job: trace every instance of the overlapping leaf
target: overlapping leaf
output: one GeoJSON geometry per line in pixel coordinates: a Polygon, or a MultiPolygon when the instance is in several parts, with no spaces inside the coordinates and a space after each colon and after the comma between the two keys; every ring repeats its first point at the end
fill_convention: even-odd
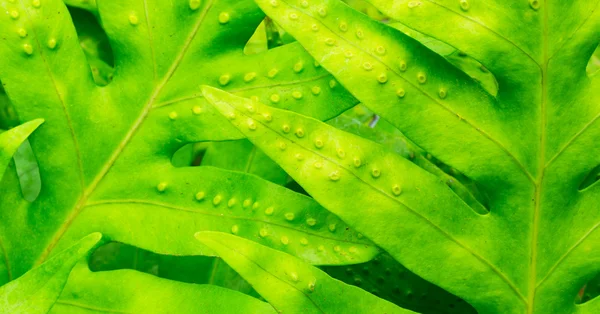
{"type": "Polygon", "coordinates": [[[71,247],[56,255],[37,267],[31,270],[18,279],[10,282],[0,288],[0,313],[16,313],[31,314],[36,313],[45,314],[53,307],[56,301],[63,290],[72,269],[80,259],[88,255],[93,248],[97,245],[101,238],[100,233],[93,233],[77,242],[71,247]]]}
{"type": "Polygon", "coordinates": [[[196,236],[202,243],[212,248],[233,268],[252,284],[254,288],[280,312],[301,313],[406,313],[413,312],[401,309],[393,304],[368,293],[358,288],[346,284],[330,277],[322,271],[292,256],[232,235],[215,232],[199,232],[196,236]]]}
{"type": "Polygon", "coordinates": [[[217,84],[241,95],[257,97],[279,107],[291,109],[324,119],[335,115],[357,102],[296,43],[251,56],[243,55],[243,47],[265,15],[250,1],[98,1],[98,13],[113,48],[115,64],[114,79],[106,86],[96,86],[67,10],[60,0],[11,1],[3,0],[1,4],[0,27],[4,39],[0,45],[0,78],[21,120],[43,118],[47,121],[30,140],[39,164],[42,186],[40,196],[31,203],[21,197],[15,171],[8,171],[1,184],[0,215],[0,236],[5,248],[2,263],[2,283],[18,277],[90,232],[99,231],[109,240],[118,241],[163,254],[184,255],[213,254],[191,238],[197,230],[217,230],[234,233],[291,253],[316,264],[343,264],[369,260],[378,252],[377,248],[309,198],[249,175],[208,167],[174,168],[170,161],[172,154],[188,142],[241,139],[242,135],[206,104],[197,87],[201,84],[217,84]],[[354,254],[339,254],[332,249],[337,246],[358,248],[354,254]]]}
{"type": "Polygon", "coordinates": [[[582,285],[599,271],[597,251],[600,246],[597,229],[600,219],[596,181],[587,179],[596,175],[600,148],[594,140],[600,131],[597,76],[587,76],[586,66],[599,41],[600,19],[599,1],[522,1],[515,4],[498,1],[372,1],[386,14],[418,30],[442,40],[471,55],[491,71],[499,83],[497,96],[492,95],[471,78],[422,46],[390,27],[368,19],[335,0],[307,1],[257,0],[262,9],[305,46],[309,52],[364,104],[391,122],[418,145],[475,181],[489,197],[490,215],[464,219],[468,209],[445,199],[443,188],[427,190],[426,175],[405,166],[406,161],[391,158],[381,147],[325,127],[318,122],[292,114],[273,113],[273,125],[243,110],[249,102],[219,94],[214,103],[227,115],[234,109],[261,125],[253,133],[242,120],[233,122],[324,205],[370,237],[415,272],[466,299],[481,313],[524,313],[573,312],[590,313],[598,311],[597,299],[580,306],[575,306],[574,299],[582,285]],[[412,209],[412,219],[400,218],[397,205],[380,202],[372,210],[357,192],[384,183],[381,194],[395,194],[397,202],[412,209]],[[307,163],[300,166],[271,146],[275,140],[293,142],[293,151],[304,152],[307,163]],[[305,130],[300,140],[281,132],[275,121],[305,130]],[[365,168],[355,167],[334,151],[341,148],[347,156],[357,156],[365,168]],[[311,146],[317,135],[322,137],[329,150],[311,146]],[[308,164],[324,158],[322,170],[307,170],[308,164]],[[381,179],[373,180],[364,172],[372,171],[381,169],[381,179]],[[368,219],[360,219],[355,210],[361,210],[368,219]],[[445,23],[428,23],[433,19],[444,19],[445,23]],[[332,200],[333,193],[346,197],[332,200]],[[362,156],[375,150],[381,153],[362,156]],[[405,247],[395,247],[401,240],[405,247]],[[446,235],[434,239],[436,233],[446,235]]]}

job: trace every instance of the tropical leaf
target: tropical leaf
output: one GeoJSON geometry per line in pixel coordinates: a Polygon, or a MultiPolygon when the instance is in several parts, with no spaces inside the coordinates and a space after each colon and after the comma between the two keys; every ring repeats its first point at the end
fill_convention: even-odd
{"type": "Polygon", "coordinates": [[[327,274],[350,285],[354,285],[375,295],[399,306],[420,313],[459,313],[464,314],[477,312],[470,305],[463,300],[424,280],[416,275],[393,259],[389,254],[383,253],[371,261],[366,263],[344,266],[327,266],[321,267],[327,274]]]}
{"type": "Polygon", "coordinates": [[[10,282],[0,288],[0,313],[25,313],[29,314],[40,313],[46,313],[52,308],[62,291],[73,268],[79,260],[87,255],[99,242],[102,236],[98,233],[93,233],[77,242],[69,248],[59,253],[40,265],[31,270],[18,279],[10,282]]]}
{"type": "Polygon", "coordinates": [[[216,232],[198,232],[195,237],[201,242],[214,250],[233,268],[239,273],[266,299],[280,312],[304,313],[413,313],[410,311],[404,310],[391,303],[353,286],[350,286],[330,277],[322,271],[292,256],[232,235],[216,232]]]}
{"type": "Polygon", "coordinates": [[[88,313],[92,312],[111,313],[254,313],[276,313],[269,304],[241,293],[212,285],[198,285],[167,280],[130,270],[120,270],[91,273],[85,264],[79,264],[73,271],[71,277],[60,298],[49,313],[88,313]]]}
{"type": "Polygon", "coordinates": [[[259,149],[246,140],[238,140],[240,141],[218,142],[212,143],[208,148],[202,160],[202,165],[207,166],[212,166],[221,168],[249,173],[256,175],[270,181],[284,186],[288,180],[288,175],[275,163],[270,159],[259,149]]]}
{"type": "MultiPolygon", "coordinates": [[[[101,232],[107,240],[124,243],[160,254],[179,255],[213,255],[212,251],[199,245],[192,237],[197,230],[218,230],[238,234],[294,254],[315,264],[345,264],[367,261],[377,254],[378,248],[309,198],[251,175],[208,167],[176,168],[171,165],[171,156],[186,143],[242,139],[242,135],[208,105],[197,90],[200,84],[218,84],[242,95],[268,100],[274,105],[326,119],[355,104],[356,100],[342,88],[296,43],[250,56],[243,54],[244,46],[265,16],[252,1],[215,0],[209,1],[98,1],[98,14],[114,51],[114,79],[105,87],[95,83],[67,8],[60,0],[1,1],[0,29],[6,30],[6,39],[0,43],[0,79],[21,121],[42,117],[47,122],[29,139],[38,162],[42,185],[40,195],[32,202],[26,201],[19,190],[16,171],[8,171],[0,184],[0,234],[4,247],[0,277],[2,283],[16,279],[91,232],[101,232]],[[340,255],[331,248],[338,246],[359,248],[354,255],[340,255]],[[318,105],[323,101],[331,103],[326,109],[318,105]],[[338,225],[338,230],[330,230],[329,225],[338,225]]],[[[107,298],[116,292],[108,289],[107,298]]]]}
{"type": "Polygon", "coordinates": [[[481,313],[499,313],[598,312],[597,299],[577,307],[574,301],[581,287],[599,271],[595,252],[600,245],[596,231],[600,217],[596,179],[600,161],[594,139],[600,131],[597,76],[588,76],[585,68],[598,43],[599,18],[598,1],[507,4],[494,1],[472,4],[464,0],[450,8],[447,3],[428,1],[373,1],[384,13],[426,34],[443,40],[472,56],[490,70],[498,82],[498,94],[494,95],[477,81],[419,43],[395,29],[364,16],[335,0],[309,1],[257,1],[262,9],[300,42],[328,70],[365,105],[390,122],[411,140],[443,163],[463,173],[478,186],[489,199],[489,214],[476,214],[445,183],[393,153],[391,149],[335,129],[313,119],[270,108],[209,88],[203,90],[223,115],[239,114],[240,118],[232,121],[249,139],[277,162],[319,202],[370,238],[404,265],[426,279],[465,299],[481,313]],[[289,148],[285,153],[277,150],[277,142],[286,143],[289,148]],[[447,19],[447,23],[426,23],[434,17],[447,19]],[[265,112],[272,118],[268,122],[258,114],[265,112]],[[490,28],[483,21],[500,21],[490,28]],[[449,25],[461,25],[448,32],[449,25]],[[251,105],[257,113],[247,111],[251,105]]]}
{"type": "MultiPolygon", "coordinates": [[[[317,2],[258,0],[263,10],[288,31],[326,68],[363,103],[399,128],[406,136],[436,157],[476,182],[490,198],[490,215],[465,219],[466,210],[447,202],[426,210],[410,206],[420,223],[430,224],[442,238],[434,239],[425,227],[404,219],[394,225],[380,221],[368,224],[369,219],[356,220],[347,208],[356,208],[360,197],[331,200],[321,182],[304,179],[282,160],[277,160],[313,197],[375,241],[411,270],[470,302],[480,313],[598,312],[596,300],[577,307],[573,301],[582,286],[598,272],[596,249],[600,244],[596,230],[600,219],[596,204],[598,197],[596,181],[584,179],[596,176],[596,167],[600,162],[594,140],[600,130],[598,123],[598,76],[588,76],[585,68],[598,43],[599,18],[598,1],[553,2],[525,1],[516,5],[494,1],[477,2],[373,1],[384,13],[419,31],[445,41],[475,58],[491,71],[499,85],[497,97],[491,95],[464,73],[458,71],[443,59],[394,29],[365,17],[336,1],[325,0],[317,2]],[[404,249],[392,249],[394,239],[406,238],[404,249]],[[414,231],[413,235],[393,236],[400,228],[414,231]],[[391,232],[386,238],[377,238],[383,230],[391,232]],[[446,23],[427,23],[434,17],[446,23]]],[[[419,205],[439,193],[423,193],[422,176],[411,172],[400,174],[390,169],[389,179],[402,182],[387,182],[389,192],[398,184],[402,203],[419,194],[419,205]]],[[[305,139],[324,129],[295,116],[293,122],[313,125],[317,130],[307,128],[305,139]]],[[[363,143],[352,148],[353,155],[368,149],[373,150],[373,144],[363,143]]],[[[338,183],[329,192],[339,194],[350,187],[338,183]]],[[[355,138],[340,134],[336,142],[353,142],[355,138]]],[[[365,161],[380,164],[384,154],[365,161]]],[[[260,132],[253,132],[254,143],[259,142],[260,132]]],[[[388,211],[378,210],[378,216],[390,216],[388,211]]],[[[393,161],[394,169],[405,162],[393,161]]],[[[269,155],[276,153],[260,146],[269,155]]]]}

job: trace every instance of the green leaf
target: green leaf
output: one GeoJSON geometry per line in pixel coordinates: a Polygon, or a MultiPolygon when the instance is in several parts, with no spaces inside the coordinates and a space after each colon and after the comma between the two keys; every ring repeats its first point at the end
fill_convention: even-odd
{"type": "Polygon", "coordinates": [[[43,119],[36,119],[14,128],[6,132],[0,133],[0,180],[2,180],[4,174],[13,156],[17,151],[21,145],[44,121],[43,119]]]}
{"type": "Polygon", "coordinates": [[[198,85],[219,83],[238,94],[272,100],[273,105],[298,111],[324,119],[336,115],[357,101],[338,85],[330,87],[331,75],[314,64],[314,60],[296,43],[251,56],[243,55],[244,46],[265,16],[252,1],[223,0],[166,2],[157,0],[117,2],[108,0],[98,1],[98,13],[110,42],[114,56],[115,71],[113,80],[106,86],[96,86],[67,9],[61,0],[2,1],[0,5],[7,14],[0,15],[0,29],[6,30],[6,40],[0,41],[0,78],[21,120],[43,118],[47,123],[29,139],[39,165],[42,187],[39,197],[31,203],[24,200],[18,188],[16,173],[9,170],[0,184],[0,237],[5,247],[4,258],[11,265],[10,276],[3,270],[0,278],[16,278],[91,232],[102,232],[107,240],[125,243],[161,254],[182,255],[213,254],[190,238],[197,230],[216,230],[236,233],[297,255],[317,264],[345,264],[370,260],[379,251],[369,240],[357,238],[357,234],[311,199],[252,176],[208,167],[174,168],[170,158],[180,147],[192,142],[241,139],[242,135],[211,108],[201,96],[198,85]],[[319,252],[317,243],[330,248],[336,245],[361,247],[356,254],[343,256],[329,250],[319,252]],[[328,223],[340,226],[336,233],[328,230],[328,223]],[[307,218],[315,219],[318,223],[308,226],[307,218]],[[331,106],[321,109],[321,101],[329,102],[331,106]],[[310,92],[315,85],[320,88],[319,94],[310,92]]]}
{"type": "Polygon", "coordinates": [[[100,272],[90,272],[86,265],[79,264],[74,270],[69,282],[60,298],[49,313],[88,313],[93,312],[116,313],[254,313],[276,313],[270,305],[257,299],[238,292],[211,285],[200,285],[184,283],[157,278],[153,276],[129,270],[123,270],[100,272]]]}
{"type": "MultiPolygon", "coordinates": [[[[493,226],[464,203],[443,181],[383,146],[354,135],[343,132],[316,120],[273,108],[208,87],[203,87],[204,96],[225,116],[237,116],[231,123],[238,128],[255,144],[279,164],[319,202],[363,233],[402,263],[410,267],[416,264],[434,273],[437,280],[450,281],[460,289],[469,289],[461,284],[467,279],[482,282],[492,291],[506,289],[506,278],[499,276],[497,268],[481,255],[480,250],[487,254],[495,253],[484,245],[488,236],[487,230],[493,226]],[[441,263],[456,265],[453,273],[449,274],[434,266],[441,263]],[[407,242],[398,239],[409,239],[417,237],[418,241],[407,242]],[[438,210],[450,207],[453,210],[438,210]],[[449,257],[445,252],[453,252],[449,257]]],[[[506,302],[515,296],[508,294],[506,302]]]]}
{"type": "Polygon", "coordinates": [[[254,288],[280,312],[303,313],[413,313],[410,311],[401,309],[389,302],[378,298],[358,288],[343,283],[330,277],[322,271],[292,256],[232,235],[215,232],[200,232],[195,235],[199,241],[215,250],[226,262],[252,284],[254,288]]]}
{"type": "Polygon", "coordinates": [[[202,166],[212,166],[231,170],[244,172],[253,174],[277,184],[284,185],[288,182],[288,175],[275,163],[271,160],[259,149],[246,140],[238,140],[240,141],[218,142],[212,143],[207,150],[202,160],[202,166]]]}
{"type": "Polygon", "coordinates": [[[514,177],[512,171],[525,172],[526,178],[536,171],[535,157],[528,148],[540,145],[533,124],[526,131],[517,127],[514,117],[526,114],[517,108],[510,112],[499,110],[496,99],[485,91],[479,83],[441,57],[396,29],[372,20],[337,0],[324,0],[305,9],[296,1],[287,2],[278,0],[278,6],[271,6],[270,1],[260,0],[256,2],[285,29],[297,38],[304,46],[324,67],[328,69],[367,106],[401,130],[406,136],[433,155],[463,172],[473,179],[481,177],[497,178],[496,184],[514,177]],[[513,141],[506,135],[509,129],[519,133],[519,141],[513,141]],[[479,166],[489,162],[500,165],[498,170],[479,166]],[[461,134],[461,142],[454,141],[454,134],[461,134]],[[497,120],[507,121],[508,126],[498,125],[497,120]],[[330,18],[334,11],[339,20],[330,18]],[[290,15],[299,17],[294,20],[290,15]]]}
{"type": "MultiPolygon", "coordinates": [[[[358,221],[348,207],[359,207],[356,198],[346,197],[336,203],[318,191],[325,190],[314,175],[304,180],[281,160],[277,161],[317,200],[376,242],[412,271],[468,301],[481,313],[593,313],[600,311],[598,299],[579,306],[573,302],[582,286],[600,272],[598,265],[600,212],[596,209],[600,197],[597,180],[587,180],[598,172],[600,150],[596,140],[600,135],[599,78],[587,74],[586,67],[598,43],[600,24],[599,1],[433,1],[373,1],[384,13],[425,34],[442,40],[473,57],[492,72],[498,83],[498,95],[493,97],[468,75],[453,67],[449,62],[395,29],[367,17],[334,0],[322,0],[318,2],[256,0],[262,9],[293,36],[328,70],[365,105],[390,122],[411,140],[441,161],[463,173],[477,184],[489,198],[490,214],[465,221],[462,207],[443,202],[426,209],[413,206],[415,214],[447,236],[435,240],[417,221],[398,220],[394,223],[369,220],[358,221]],[[392,228],[405,229],[404,248],[390,247],[399,241],[377,237],[392,228]]],[[[409,185],[398,198],[411,197],[424,191],[412,189],[422,178],[410,172],[390,176],[409,185]]],[[[366,188],[338,184],[329,194],[354,196],[366,188]]],[[[439,198],[438,192],[422,193],[418,204],[428,204],[430,198],[439,198]]],[[[373,145],[362,144],[348,151],[348,155],[372,149],[373,145]]],[[[395,208],[385,203],[376,203],[382,216],[395,208]]],[[[355,138],[340,134],[336,142],[353,142],[355,138]]],[[[372,163],[389,157],[383,153],[364,163],[372,163]]],[[[295,124],[314,121],[293,116],[295,124]]],[[[394,161],[387,166],[398,169],[404,162],[394,161]]]]}
{"type": "Polygon", "coordinates": [[[47,313],[54,305],[57,299],[61,293],[73,268],[80,259],[88,255],[91,250],[98,244],[102,236],[100,233],[93,233],[83,238],[67,249],[59,253],[42,264],[28,272],[16,280],[12,281],[4,286],[0,287],[0,313],[47,313]]]}
{"type": "Polygon", "coordinates": [[[420,313],[459,313],[464,314],[477,312],[468,303],[424,280],[411,272],[392,258],[389,254],[384,253],[367,263],[345,266],[326,266],[321,268],[329,275],[348,284],[357,286],[399,306],[420,313]]]}

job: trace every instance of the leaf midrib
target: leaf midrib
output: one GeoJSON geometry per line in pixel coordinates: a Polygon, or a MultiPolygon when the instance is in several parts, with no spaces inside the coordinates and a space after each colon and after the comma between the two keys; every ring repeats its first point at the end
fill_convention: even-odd
{"type": "Polygon", "coordinates": [[[532,234],[530,257],[530,262],[528,278],[528,288],[527,313],[533,313],[535,309],[534,305],[535,301],[537,272],[537,249],[539,237],[539,221],[543,181],[545,173],[547,133],[547,105],[548,97],[547,93],[548,65],[549,60],[548,51],[548,1],[544,0],[543,7],[543,17],[542,58],[544,63],[541,67],[542,83],[541,94],[541,102],[540,106],[541,111],[540,132],[540,149],[538,163],[538,177],[535,183],[535,202],[533,215],[532,234]]]}
{"type": "MultiPolygon", "coordinates": [[[[35,264],[40,264],[44,262],[75,219],[85,206],[89,197],[95,190],[100,182],[104,178],[143,123],[151,110],[154,103],[162,90],[174,74],[188,50],[198,31],[205,19],[215,0],[210,0],[206,5],[200,14],[198,20],[191,33],[185,41],[182,49],[177,56],[161,82],[157,85],[143,109],[140,115],[135,121],[107,162],[104,165],[98,174],[85,190],[65,221],[57,230],[54,236],[35,264]]],[[[149,21],[149,15],[145,18],[149,21]]]]}

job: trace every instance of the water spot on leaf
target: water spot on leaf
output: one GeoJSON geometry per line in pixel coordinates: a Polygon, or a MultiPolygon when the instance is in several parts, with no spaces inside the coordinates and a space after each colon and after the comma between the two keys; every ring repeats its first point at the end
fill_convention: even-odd
{"type": "Polygon", "coordinates": [[[337,154],[339,158],[345,158],[346,154],[344,150],[340,148],[337,149],[337,154]]]}
{"type": "Polygon", "coordinates": [[[278,71],[278,69],[274,68],[272,69],[268,72],[268,76],[269,78],[273,78],[277,75],[278,71]]]}
{"type": "Polygon", "coordinates": [[[33,53],[33,49],[32,45],[28,44],[24,44],[23,47],[24,52],[28,55],[32,55],[33,53]]]}
{"type": "Polygon", "coordinates": [[[402,193],[402,189],[400,185],[397,184],[392,187],[392,193],[397,196],[398,196],[402,193]]]}
{"type": "Polygon", "coordinates": [[[371,71],[373,69],[373,65],[369,62],[365,62],[363,65],[363,68],[368,71],[371,71]]]}
{"type": "Polygon", "coordinates": [[[320,169],[324,166],[323,165],[321,162],[315,162],[314,165],[315,168],[320,169]]]}
{"type": "Polygon", "coordinates": [[[13,10],[9,13],[10,16],[13,20],[17,20],[20,16],[19,12],[17,10],[13,10]]]}
{"type": "Polygon", "coordinates": [[[297,62],[294,66],[294,71],[297,73],[299,73],[303,71],[304,67],[304,63],[301,61],[297,62]]]}
{"type": "Polygon", "coordinates": [[[197,201],[201,201],[205,199],[205,192],[201,191],[197,193],[196,192],[195,198],[197,201]]]}
{"type": "Polygon", "coordinates": [[[329,178],[330,180],[335,182],[336,181],[340,180],[340,176],[341,177],[339,172],[337,171],[333,171],[333,172],[329,174],[329,178]]]}
{"type": "Polygon", "coordinates": [[[323,141],[321,139],[317,138],[316,140],[315,138],[314,144],[316,148],[322,148],[324,145],[323,141]]]}
{"type": "Polygon", "coordinates": [[[290,127],[288,124],[283,124],[282,127],[282,131],[285,133],[289,133],[291,128],[290,127]]]}
{"type": "Polygon", "coordinates": [[[327,10],[325,8],[321,8],[318,10],[318,14],[322,17],[326,17],[327,15],[327,10]]]}
{"type": "Polygon", "coordinates": [[[229,84],[231,77],[229,74],[224,74],[220,76],[219,80],[219,84],[223,86],[225,86],[229,84]]]}
{"type": "Polygon", "coordinates": [[[169,113],[169,119],[173,121],[177,119],[178,117],[178,116],[177,112],[173,111],[169,113]]]}
{"type": "Polygon", "coordinates": [[[403,72],[407,70],[407,65],[406,61],[401,60],[399,63],[399,69],[403,72]]]}
{"type": "Polygon", "coordinates": [[[419,1],[412,1],[408,2],[408,7],[412,9],[413,8],[420,6],[422,3],[419,1]]]}
{"type": "Polygon", "coordinates": [[[228,201],[227,205],[230,209],[231,208],[237,203],[237,200],[234,198],[232,198],[228,201]]]}
{"type": "Polygon", "coordinates": [[[17,32],[20,37],[23,38],[27,37],[28,33],[27,32],[24,28],[19,28],[17,32]]]}
{"type": "Polygon", "coordinates": [[[376,49],[377,54],[381,55],[385,55],[386,51],[385,47],[381,46],[378,46],[376,49]]]}
{"type": "Polygon", "coordinates": [[[139,20],[137,16],[134,14],[130,14],[128,19],[130,24],[134,26],[138,25],[139,24],[139,20]]]}
{"type": "Polygon", "coordinates": [[[317,32],[319,30],[319,26],[317,24],[313,24],[312,23],[311,28],[314,32],[317,32]]]}
{"type": "Polygon", "coordinates": [[[259,232],[259,235],[263,238],[267,237],[268,235],[268,230],[265,228],[261,228],[259,232]]]}
{"type": "Polygon", "coordinates": [[[290,275],[290,279],[295,282],[297,282],[299,280],[298,275],[296,272],[292,272],[288,275],[290,275]]]}
{"type": "Polygon", "coordinates": [[[298,18],[298,14],[293,12],[289,14],[289,18],[292,20],[297,20],[298,18]]]}
{"type": "Polygon", "coordinates": [[[157,191],[162,192],[164,192],[166,189],[168,185],[166,182],[162,182],[157,185],[157,191]]]}
{"type": "Polygon", "coordinates": [[[330,224],[329,224],[328,228],[330,232],[335,232],[336,230],[336,224],[334,223],[330,224]]]}
{"type": "Polygon", "coordinates": [[[285,216],[284,214],[286,220],[291,221],[293,221],[295,217],[295,214],[290,212],[286,213],[285,212],[285,216]]]}
{"type": "Polygon", "coordinates": [[[196,10],[200,7],[201,1],[199,0],[190,0],[189,3],[189,5],[190,9],[195,11],[196,10]]]}
{"type": "Polygon", "coordinates": [[[231,228],[231,233],[234,234],[238,234],[239,230],[239,226],[237,225],[233,225],[231,228]]]}
{"type": "Polygon", "coordinates": [[[273,103],[279,103],[281,99],[279,95],[280,94],[272,94],[270,97],[270,101],[273,103]]]}
{"type": "Polygon", "coordinates": [[[302,92],[298,91],[294,91],[292,94],[293,98],[297,100],[299,100],[303,98],[303,96],[302,92]]]}
{"type": "Polygon", "coordinates": [[[311,90],[311,92],[315,95],[319,95],[321,92],[321,88],[318,86],[313,86],[311,90]]]}
{"type": "Polygon", "coordinates": [[[33,0],[32,3],[33,7],[36,8],[40,8],[41,6],[41,1],[39,0],[33,0]]]}
{"type": "Polygon", "coordinates": [[[377,178],[380,177],[381,173],[381,171],[379,169],[375,168],[373,168],[371,172],[371,174],[373,178],[377,178]]]}
{"type": "Polygon", "coordinates": [[[331,81],[330,79],[329,85],[331,89],[335,88],[337,85],[337,81],[336,81],[332,79],[331,81]]]}
{"type": "Polygon", "coordinates": [[[222,196],[218,194],[219,195],[216,195],[213,199],[213,205],[217,206],[221,203],[222,199],[222,196]]]}
{"type": "Polygon", "coordinates": [[[356,37],[359,39],[363,39],[364,37],[364,32],[361,30],[357,30],[356,33],[356,37]]]}
{"type": "Polygon", "coordinates": [[[304,245],[308,245],[308,240],[305,238],[301,238],[300,241],[301,244],[304,245]]]}
{"type": "Polygon", "coordinates": [[[354,166],[357,168],[361,166],[362,164],[362,162],[360,158],[358,157],[354,157],[353,162],[354,166]]]}
{"type": "Polygon", "coordinates": [[[50,39],[49,39],[47,43],[47,47],[52,50],[52,49],[56,48],[57,43],[56,39],[52,38],[50,39]]]}
{"type": "Polygon", "coordinates": [[[265,121],[270,122],[272,121],[272,115],[269,113],[263,113],[263,118],[264,116],[265,121]]]}
{"type": "Polygon", "coordinates": [[[399,88],[396,92],[396,95],[400,98],[404,98],[405,94],[405,90],[403,88],[399,88]]]}
{"type": "Polygon", "coordinates": [[[226,24],[230,21],[230,17],[229,13],[225,12],[221,12],[218,19],[220,24],[226,24]]]}
{"type": "Polygon", "coordinates": [[[312,227],[313,226],[315,226],[317,222],[316,219],[312,218],[308,218],[306,221],[307,224],[312,227]]]}
{"type": "Polygon", "coordinates": [[[288,145],[284,142],[280,142],[279,145],[278,144],[280,150],[282,151],[286,150],[287,146],[288,145]]]}
{"type": "Polygon", "coordinates": [[[257,75],[256,72],[252,72],[245,74],[244,79],[245,82],[250,82],[255,79],[257,75]]]}
{"type": "Polygon", "coordinates": [[[202,111],[201,107],[197,106],[194,106],[192,109],[192,111],[194,115],[198,115],[202,113],[202,111]]]}
{"type": "Polygon", "coordinates": [[[279,3],[278,0],[271,0],[270,3],[272,7],[278,7],[279,3]]]}
{"type": "Polygon", "coordinates": [[[251,129],[252,131],[256,130],[257,126],[254,120],[250,119],[247,121],[247,125],[250,131],[251,129]]]}
{"type": "Polygon", "coordinates": [[[313,280],[308,283],[308,289],[311,293],[312,292],[315,290],[316,284],[316,280],[313,280]]]}
{"type": "Polygon", "coordinates": [[[467,1],[469,0],[460,0],[460,6],[461,10],[465,11],[465,12],[469,10],[470,6],[469,2],[467,1]]]}
{"type": "Polygon", "coordinates": [[[417,79],[420,84],[425,84],[427,80],[427,77],[425,73],[421,72],[420,71],[417,75],[417,79]]]}
{"type": "Polygon", "coordinates": [[[247,208],[251,206],[252,205],[252,201],[251,199],[248,199],[244,200],[242,206],[244,207],[242,208],[247,208]]]}
{"type": "Polygon", "coordinates": [[[342,22],[339,24],[339,28],[342,32],[346,32],[348,30],[348,26],[346,22],[342,22]]]}
{"type": "Polygon", "coordinates": [[[538,0],[530,0],[529,3],[530,3],[530,7],[535,10],[539,10],[540,6],[540,1],[538,0]]]}
{"type": "Polygon", "coordinates": [[[440,88],[438,94],[438,95],[441,99],[445,99],[447,96],[447,90],[444,88],[440,88]]]}
{"type": "Polygon", "coordinates": [[[289,244],[289,238],[286,236],[282,236],[280,240],[282,244],[287,245],[289,244]]]}
{"type": "Polygon", "coordinates": [[[300,138],[304,137],[305,133],[303,129],[302,128],[298,128],[295,132],[295,135],[299,138],[300,138]]]}
{"type": "Polygon", "coordinates": [[[267,207],[269,208],[265,209],[264,213],[266,214],[264,215],[271,216],[274,212],[274,208],[272,207],[267,207]]]}
{"type": "Polygon", "coordinates": [[[387,83],[388,79],[387,75],[386,73],[382,73],[378,75],[377,79],[379,83],[383,84],[387,83]]]}
{"type": "Polygon", "coordinates": [[[305,158],[304,157],[302,154],[298,153],[296,154],[295,155],[295,159],[299,161],[301,161],[305,158]]]}

